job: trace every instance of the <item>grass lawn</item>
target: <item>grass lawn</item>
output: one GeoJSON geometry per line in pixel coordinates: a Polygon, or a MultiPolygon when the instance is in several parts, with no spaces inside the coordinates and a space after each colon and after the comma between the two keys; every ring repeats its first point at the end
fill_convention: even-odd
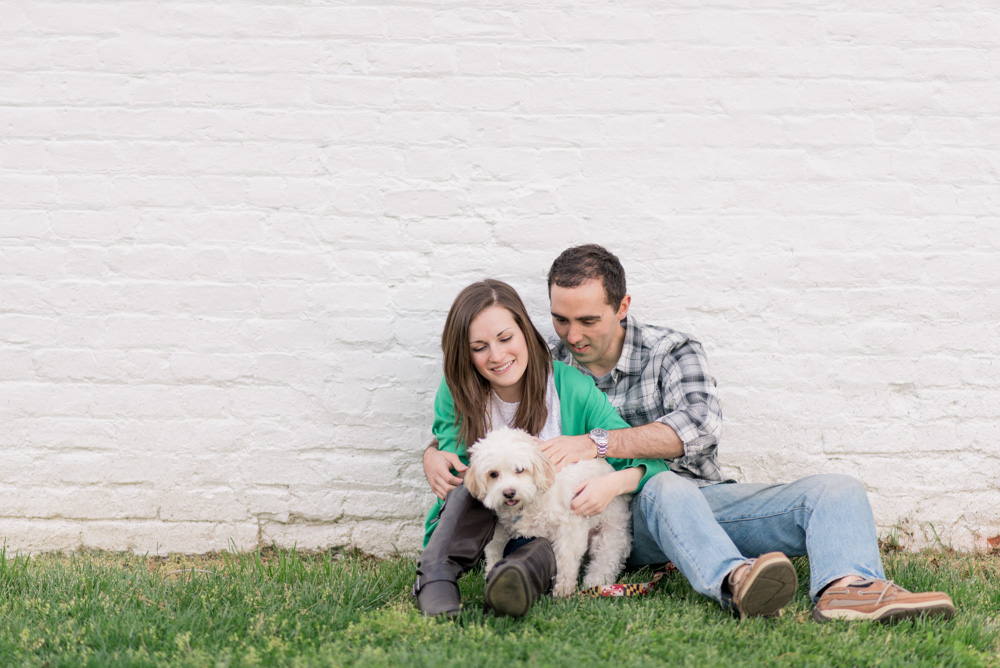
{"type": "MultiPolygon", "coordinates": [[[[415,611],[408,596],[415,566],[412,558],[377,560],[363,555],[264,549],[259,552],[160,558],[101,552],[23,557],[0,552],[0,666],[96,666],[119,665],[217,666],[498,666],[521,664],[536,666],[891,666],[1000,666],[1000,555],[885,552],[887,575],[911,590],[940,589],[952,595],[958,612],[952,620],[912,620],[889,626],[866,623],[817,624],[809,619],[808,564],[797,559],[801,589],[781,618],[738,621],[692,591],[682,576],[671,573],[649,595],[626,599],[543,600],[523,619],[495,618],[482,613],[483,578],[480,570],[467,575],[461,584],[467,610],[455,620],[424,619],[415,611]]],[[[649,572],[626,576],[630,582],[649,578],[649,572]]]]}

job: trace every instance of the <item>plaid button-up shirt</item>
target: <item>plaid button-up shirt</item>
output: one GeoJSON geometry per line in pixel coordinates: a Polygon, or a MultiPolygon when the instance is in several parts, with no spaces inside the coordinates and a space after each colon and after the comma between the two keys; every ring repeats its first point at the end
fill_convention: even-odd
{"type": "Polygon", "coordinates": [[[609,374],[599,378],[574,360],[568,348],[560,342],[551,342],[553,357],[577,368],[592,378],[599,389],[605,392],[624,420],[634,427],[658,421],[671,427],[683,443],[685,455],[669,461],[670,469],[702,486],[724,481],[716,456],[722,425],[722,413],[715,380],[708,371],[707,358],[700,343],[686,334],[664,327],[645,325],[629,315],[624,322],[625,332],[624,346],[618,362],[609,374]]]}

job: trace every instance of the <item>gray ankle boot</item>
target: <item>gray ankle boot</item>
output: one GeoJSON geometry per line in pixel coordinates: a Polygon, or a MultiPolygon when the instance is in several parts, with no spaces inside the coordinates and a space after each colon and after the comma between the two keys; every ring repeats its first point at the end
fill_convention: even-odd
{"type": "Polygon", "coordinates": [[[525,615],[539,598],[550,590],[556,571],[555,555],[550,542],[544,538],[536,538],[497,563],[487,577],[485,596],[487,607],[500,614],[518,617],[525,615]]]}
{"type": "Polygon", "coordinates": [[[484,506],[462,485],[453,490],[447,496],[440,512],[437,525],[418,563],[416,581],[413,591],[418,609],[428,616],[446,615],[451,616],[457,615],[461,608],[458,580],[460,576],[475,566],[482,556],[486,545],[492,537],[496,521],[493,513],[484,506]]]}

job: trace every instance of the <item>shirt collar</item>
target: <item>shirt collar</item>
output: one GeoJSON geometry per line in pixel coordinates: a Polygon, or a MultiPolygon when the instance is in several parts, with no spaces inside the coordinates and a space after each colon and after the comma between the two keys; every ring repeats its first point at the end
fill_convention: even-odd
{"type": "Polygon", "coordinates": [[[631,375],[642,374],[642,338],[641,325],[628,313],[625,320],[625,334],[622,351],[615,368],[620,374],[631,375]]]}

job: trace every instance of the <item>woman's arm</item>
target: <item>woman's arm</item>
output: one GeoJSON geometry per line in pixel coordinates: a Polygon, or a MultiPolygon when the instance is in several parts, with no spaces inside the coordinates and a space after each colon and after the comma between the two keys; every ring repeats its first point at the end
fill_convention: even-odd
{"type": "Polygon", "coordinates": [[[636,492],[644,474],[644,466],[635,466],[610,473],[580,483],[575,490],[575,495],[569,506],[576,514],[587,517],[596,515],[603,511],[614,498],[622,494],[630,494],[636,492]]]}

